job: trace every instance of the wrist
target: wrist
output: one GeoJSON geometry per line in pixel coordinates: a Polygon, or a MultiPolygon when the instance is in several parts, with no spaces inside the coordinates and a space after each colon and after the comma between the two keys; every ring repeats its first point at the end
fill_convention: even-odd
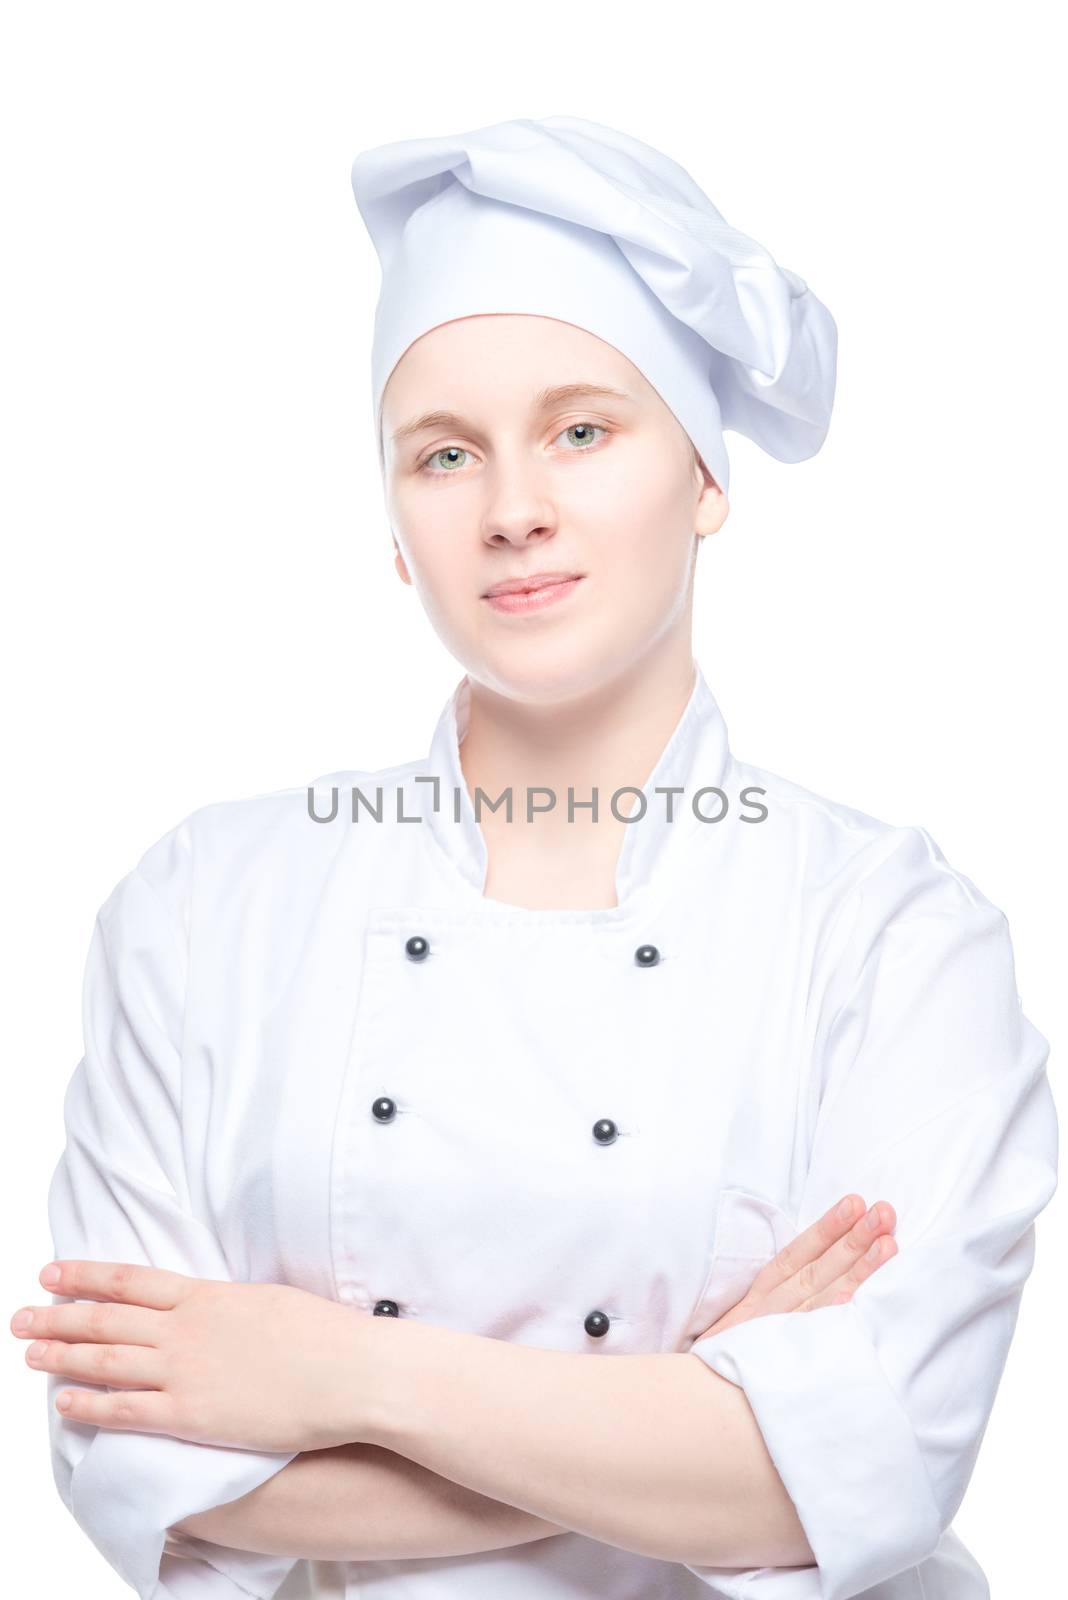
{"type": "Polygon", "coordinates": [[[397,1424],[401,1398],[406,1390],[404,1375],[415,1355],[414,1344],[429,1329],[416,1323],[385,1316],[346,1313],[351,1322],[348,1360],[345,1364],[346,1398],[340,1412],[345,1438],[338,1437],[336,1443],[362,1444],[390,1448],[397,1424]]]}
{"type": "Polygon", "coordinates": [[[478,1336],[412,1318],[367,1317],[360,1364],[362,1375],[358,1405],[361,1442],[418,1460],[418,1446],[428,1439],[441,1439],[452,1429],[465,1387],[471,1382],[472,1345],[490,1342],[478,1336]]]}

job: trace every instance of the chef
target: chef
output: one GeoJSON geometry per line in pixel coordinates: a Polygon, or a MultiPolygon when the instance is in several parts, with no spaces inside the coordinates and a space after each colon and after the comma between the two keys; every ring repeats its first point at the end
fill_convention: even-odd
{"type": "MultiPolygon", "coordinates": [[[[147,850],[99,911],[85,975],[85,1051],[64,1100],[67,1141],[48,1194],[58,1287],[32,1314],[44,1351],[54,1474],[64,1502],[105,1558],[143,1599],[326,1594],[404,1600],[588,1597],[753,1600],[981,1600],[987,1582],[952,1528],[993,1405],[1035,1249],[1035,1221],[1056,1188],[1057,1126],[1042,1037],[1020,1010],[1007,920],[919,827],[878,821],[737,758],[689,634],[696,551],[726,518],[730,428],[786,463],[812,456],[826,435],[834,386],[835,324],[805,283],[728,225],[680,166],[633,138],[582,119],[550,116],[362,152],[353,189],[384,269],[372,358],[373,401],[398,570],[465,671],[448,696],[424,757],[194,811],[147,850]],[[229,1370],[241,1427],[205,1404],[168,1430],[143,1330],[197,1326],[212,1281],[223,1320],[285,1285],[229,1370]],[[115,1364],[94,1384],[74,1353],[108,1336],[115,1364]],[[308,1404],[286,1431],[272,1384],[308,1404]],[[93,1262],[154,1268],[121,1284],[93,1262]]],[[[220,1337],[205,1321],[201,1367],[220,1337]]]]}

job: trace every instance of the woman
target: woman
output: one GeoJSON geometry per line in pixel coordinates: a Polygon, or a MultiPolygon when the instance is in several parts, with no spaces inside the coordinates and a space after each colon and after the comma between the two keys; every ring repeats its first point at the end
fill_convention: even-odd
{"type": "Polygon", "coordinates": [[[820,448],[834,391],[834,323],[805,285],[727,225],[681,167],[617,131],[559,116],[384,147],[356,159],[353,187],[384,266],[372,364],[373,396],[397,569],[466,673],[443,708],[427,759],[198,810],[150,848],[101,909],[86,974],[86,1051],[66,1098],[68,1141],[48,1198],[59,1275],[20,1336],[42,1340],[57,1486],[91,1539],[141,1596],[260,1595],[731,1597],[979,1600],[987,1584],[951,1528],[994,1400],[1034,1251],[1034,1220],[1056,1188],[1056,1126],[1042,1037],[1020,1012],[1006,920],[919,828],[884,824],[736,759],[690,641],[698,547],[727,517],[726,427],[795,462],[820,448]]]}

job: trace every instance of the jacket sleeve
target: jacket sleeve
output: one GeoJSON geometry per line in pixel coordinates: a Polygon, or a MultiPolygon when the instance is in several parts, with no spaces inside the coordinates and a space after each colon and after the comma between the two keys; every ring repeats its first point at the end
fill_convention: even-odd
{"type": "MultiPolygon", "coordinates": [[[[117,886],[98,914],[88,955],[83,992],[84,1051],[63,1100],[66,1143],[48,1191],[48,1213],[55,1258],[135,1262],[217,1280],[232,1278],[215,1232],[191,1209],[182,1144],[197,1135],[181,1119],[181,1046],[187,954],[184,890],[189,875],[188,848],[177,830],[157,843],[117,886]]],[[[186,1516],[239,1498],[283,1468],[295,1456],[209,1446],[158,1434],[106,1429],[67,1419],[55,1408],[56,1397],[71,1381],[50,1373],[46,1374],[52,1468],[59,1494],[79,1524],[111,1566],[145,1600],[274,1595],[295,1560],[213,1546],[203,1540],[168,1536],[169,1527],[186,1516]]],[[[52,1304],[71,1304],[70,1298],[52,1295],[52,1304]]],[[[104,1388],[78,1379],[75,1387],[104,1388]]]]}
{"type": "Polygon", "coordinates": [[[963,1500],[1000,1381],[1035,1252],[1035,1222],[1057,1184],[1058,1121],[1046,1071],[1048,1044],[1022,1013],[1007,919],[962,876],[953,872],[928,834],[914,828],[903,846],[863,885],[851,910],[846,984],[825,983],[815,1034],[817,1100],[810,1160],[791,1239],[850,1191],[895,1206],[897,1251],[841,1305],[759,1317],[699,1340],[691,1352],[744,1391],[814,1553],[816,1564],[801,1568],[689,1569],[723,1596],[765,1600],[846,1600],[931,1556],[963,1500]]]}

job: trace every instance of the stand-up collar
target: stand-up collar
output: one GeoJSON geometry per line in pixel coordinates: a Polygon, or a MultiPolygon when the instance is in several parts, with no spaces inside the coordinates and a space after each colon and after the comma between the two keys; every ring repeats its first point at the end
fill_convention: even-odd
{"type": "MultiPolygon", "coordinates": [[[[616,871],[616,892],[619,909],[643,892],[652,877],[690,843],[695,829],[708,829],[723,807],[721,796],[699,791],[722,788],[730,757],[726,725],[698,663],[694,663],[695,679],[689,700],[642,790],[646,800],[645,814],[627,823],[616,871]],[[684,791],[672,794],[657,792],[668,789],[684,791]]],[[[488,867],[488,849],[467,787],[460,758],[460,745],[467,733],[470,707],[470,681],[465,673],[447,700],[434,731],[428,759],[422,770],[438,782],[419,785],[425,797],[421,809],[439,845],[469,884],[482,894],[488,867]]],[[[635,805],[635,797],[627,792],[618,803],[621,812],[635,805]]],[[[513,793],[513,806],[525,805],[525,792],[513,793]]],[[[599,795],[602,814],[612,797],[599,795]]]]}

